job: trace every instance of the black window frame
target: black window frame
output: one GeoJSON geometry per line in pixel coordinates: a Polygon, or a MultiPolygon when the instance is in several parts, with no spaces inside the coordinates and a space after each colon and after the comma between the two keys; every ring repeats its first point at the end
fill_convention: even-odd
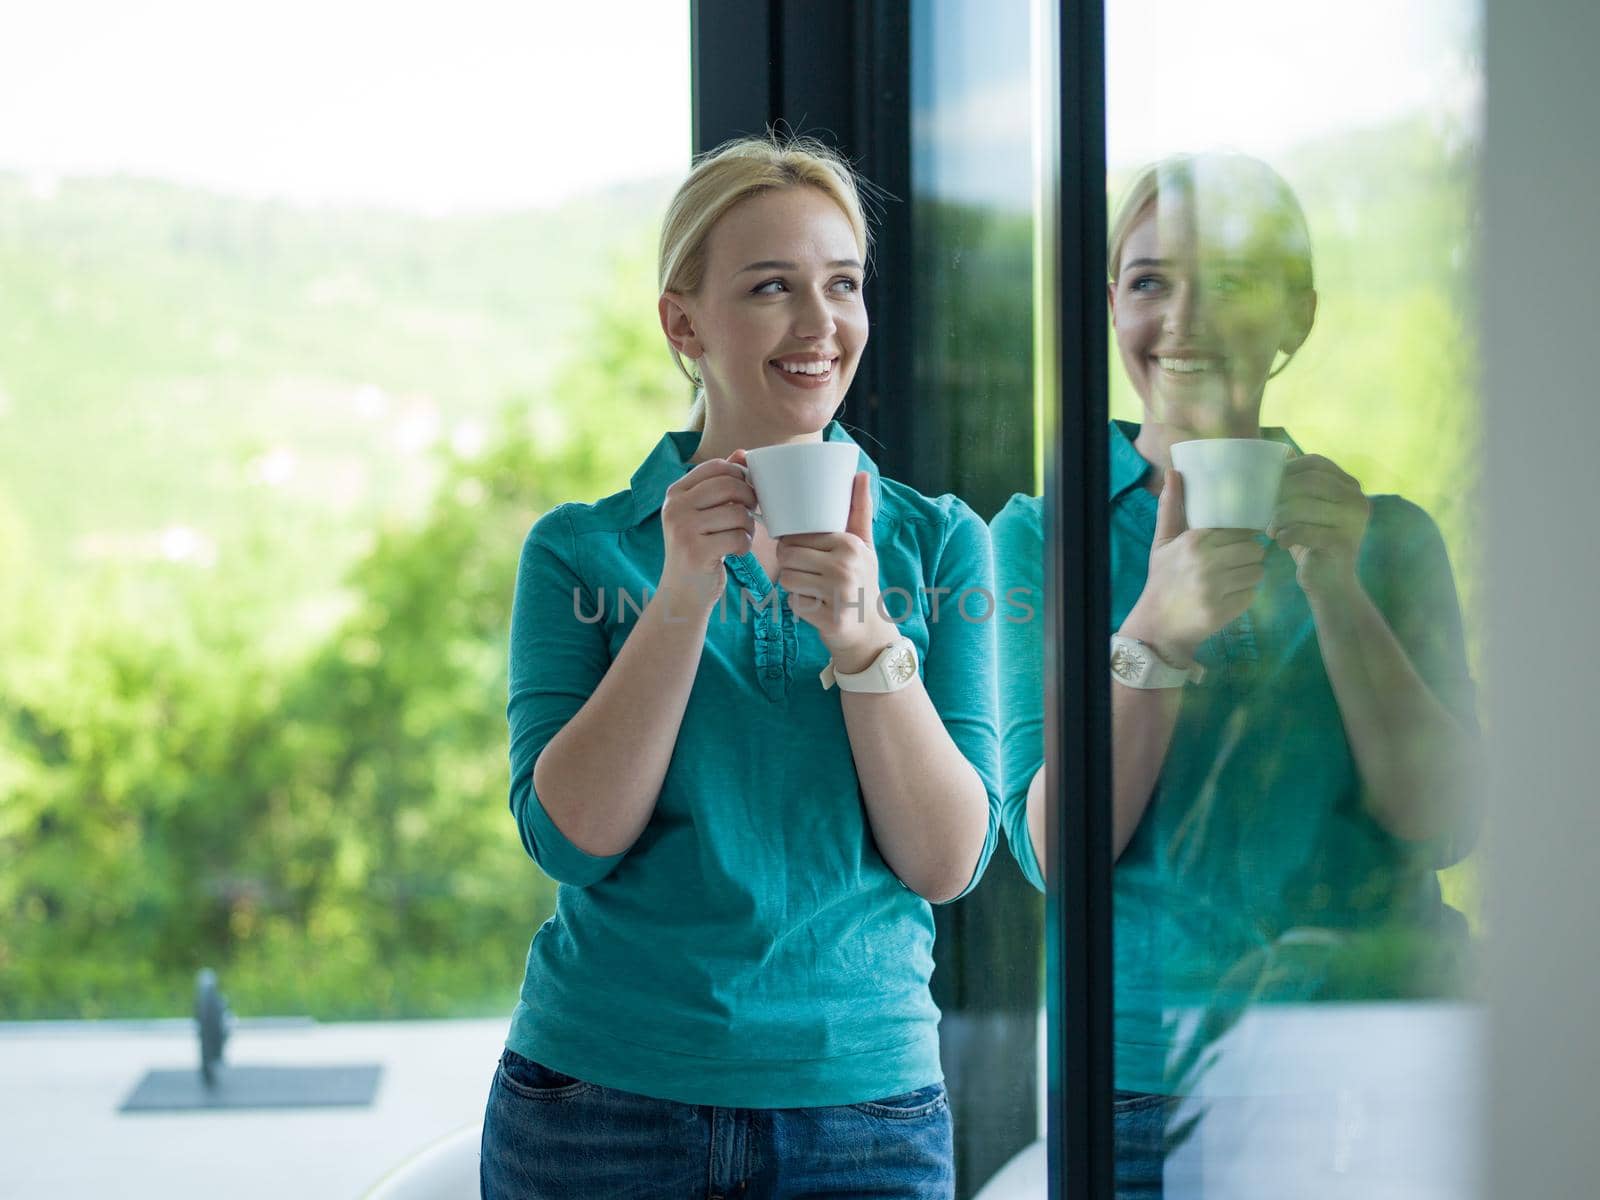
{"type": "MultiPolygon", "coordinates": [[[[1109,398],[1103,262],[1105,237],[1104,0],[1034,0],[1036,67],[1042,71],[1042,163],[1037,299],[1057,316],[1036,350],[1044,399],[1046,578],[1045,730],[1048,792],[1046,939],[1049,1197],[1095,1200],[1113,1195],[1110,724],[1108,672],[1109,566],[1106,430],[1109,398]]],[[[908,394],[916,297],[911,292],[910,5],[900,0],[690,0],[694,149],[697,155],[737,135],[760,134],[776,125],[815,135],[841,149],[888,196],[879,215],[869,300],[874,332],[842,417],[865,433],[883,472],[925,490],[947,490],[914,455],[919,421],[941,420],[908,394]]],[[[955,965],[955,993],[965,990],[966,962],[955,965]]],[[[940,910],[941,935],[953,917],[940,910]]]]}
{"type": "Polygon", "coordinates": [[[1112,930],[1109,512],[1106,430],[1109,418],[1108,329],[1105,290],[1106,202],[1105,20],[1103,0],[1051,5],[1045,0],[1039,25],[1043,101],[1056,128],[1045,130],[1041,206],[1043,286],[1058,315],[1054,346],[1041,346],[1046,433],[1045,536],[1046,625],[1045,716],[1047,797],[1047,970],[1050,1196],[1110,1200],[1114,1178],[1112,930]]]}

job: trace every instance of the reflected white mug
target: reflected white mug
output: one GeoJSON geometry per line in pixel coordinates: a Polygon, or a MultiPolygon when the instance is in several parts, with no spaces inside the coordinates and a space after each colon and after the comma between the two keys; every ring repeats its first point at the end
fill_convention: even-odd
{"type": "Polygon", "coordinates": [[[1186,524],[1191,528],[1222,528],[1266,530],[1276,506],[1284,467],[1291,452],[1286,443],[1264,439],[1237,439],[1217,438],[1176,442],[1171,447],[1172,464],[1182,475],[1186,524]]]}

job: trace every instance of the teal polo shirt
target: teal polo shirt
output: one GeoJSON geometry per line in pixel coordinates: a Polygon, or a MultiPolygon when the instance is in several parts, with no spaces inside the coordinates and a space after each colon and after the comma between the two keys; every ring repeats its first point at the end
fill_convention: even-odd
{"type": "MultiPolygon", "coordinates": [[[[937,1008],[929,995],[934,929],[930,904],[903,884],[880,856],[868,824],[837,688],[825,692],[818,677],[830,654],[752,555],[728,556],[725,602],[714,610],[674,751],[651,819],[633,846],[619,856],[593,857],[571,843],[548,817],[531,783],[538,754],[590,696],[626,640],[664,565],[661,505],[667,488],[689,471],[700,433],[667,433],[622,491],[591,504],[565,503],[536,521],[521,552],[510,636],[510,806],[526,850],[558,886],[554,914],[534,936],[506,1046],[519,1054],[590,1082],[685,1103],[757,1108],[837,1105],[897,1094],[940,1081],[937,1008]]],[[[993,593],[992,565],[985,523],[954,495],[931,498],[885,478],[863,451],[859,468],[870,472],[880,581],[889,614],[917,647],[923,684],[952,739],[980,776],[989,798],[989,831],[968,890],[981,876],[997,837],[999,801],[992,620],[965,619],[954,605],[970,589],[993,593]]],[[[835,421],[824,438],[855,444],[835,421]]],[[[973,619],[985,614],[976,594],[965,605],[973,619]]]]}
{"type": "MultiPolygon", "coordinates": [[[[1328,942],[1347,934],[1398,929],[1427,933],[1450,929],[1453,915],[1441,903],[1435,868],[1465,853],[1466,845],[1407,843],[1388,834],[1362,808],[1360,780],[1321,654],[1314,622],[1288,553],[1269,542],[1263,584],[1250,610],[1201,645],[1196,658],[1208,670],[1203,684],[1186,686],[1169,753],[1144,817],[1113,871],[1116,1086],[1147,1092],[1180,1092],[1174,1073],[1182,1052],[1178,1015],[1207,1005],[1217,1012],[1261,998],[1256,963],[1289,930],[1315,929],[1328,942]]],[[[1475,704],[1456,593],[1444,543],[1425,511],[1396,495],[1376,495],[1358,562],[1358,576],[1422,678],[1449,711],[1476,729],[1475,704]]],[[[1002,824],[1019,865],[1037,888],[1044,883],[1026,825],[1026,787],[1042,762],[1042,624],[998,624],[1003,761],[1002,824]]],[[[1109,429],[1111,630],[1118,629],[1145,587],[1158,499],[1141,485],[1152,466],[1134,448],[1139,426],[1117,420],[1109,429]]],[[[1017,494],[994,519],[991,529],[999,589],[1028,588],[1042,614],[1044,537],[1040,499],[1017,494]]],[[[1373,971],[1358,982],[1374,996],[1390,994],[1399,985],[1373,971]]],[[[1281,429],[1263,435],[1289,441],[1281,429]]]]}

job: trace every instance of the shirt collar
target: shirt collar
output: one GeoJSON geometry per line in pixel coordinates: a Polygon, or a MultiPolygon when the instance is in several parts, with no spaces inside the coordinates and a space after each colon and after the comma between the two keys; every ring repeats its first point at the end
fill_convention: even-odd
{"type": "MultiPolygon", "coordinates": [[[[655,515],[663,505],[666,489],[689,472],[693,465],[690,461],[702,437],[701,431],[686,430],[667,432],[632,476],[630,485],[633,502],[633,524],[638,525],[655,515]]],[[[868,454],[858,446],[858,470],[867,470],[875,518],[881,508],[881,481],[878,468],[868,454]]],[[[856,444],[838,421],[830,421],[823,432],[823,440],[856,444]]]]}
{"type": "MultiPolygon", "coordinates": [[[[1134,444],[1141,427],[1138,423],[1113,418],[1110,424],[1109,457],[1110,500],[1114,502],[1125,493],[1140,485],[1152,466],[1139,452],[1134,444]]],[[[1300,448],[1282,427],[1263,427],[1260,432],[1263,438],[1285,443],[1292,447],[1297,454],[1301,453],[1300,448]]]]}
{"type": "Polygon", "coordinates": [[[1110,423],[1110,444],[1109,465],[1110,499],[1114,501],[1140,483],[1152,466],[1139,454],[1133,442],[1141,427],[1136,423],[1114,419],[1110,423]]]}

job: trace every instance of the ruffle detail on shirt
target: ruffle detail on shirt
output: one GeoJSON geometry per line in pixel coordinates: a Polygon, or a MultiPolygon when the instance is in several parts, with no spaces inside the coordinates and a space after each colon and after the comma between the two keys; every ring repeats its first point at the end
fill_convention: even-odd
{"type": "Polygon", "coordinates": [[[785,680],[793,680],[798,656],[798,643],[796,619],[790,606],[788,594],[782,593],[780,598],[782,649],[782,667],[785,680]]]}
{"type": "Polygon", "coordinates": [[[769,699],[778,699],[785,695],[799,655],[793,615],[787,595],[773,582],[766,596],[760,594],[761,579],[753,556],[728,556],[725,560],[738,586],[752,598],[750,617],[755,645],[755,667],[760,686],[769,699]],[[754,606],[753,600],[766,600],[768,596],[777,596],[758,610],[754,606]]]}

